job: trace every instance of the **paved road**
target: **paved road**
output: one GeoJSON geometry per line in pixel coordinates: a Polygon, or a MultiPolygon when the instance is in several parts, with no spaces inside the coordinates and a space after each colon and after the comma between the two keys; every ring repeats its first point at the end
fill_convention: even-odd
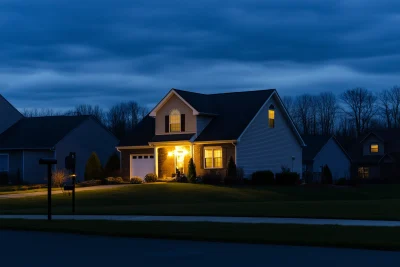
{"type": "MultiPolygon", "coordinates": [[[[47,191],[41,191],[39,192],[24,193],[2,194],[0,195],[0,199],[11,199],[29,197],[33,197],[38,196],[47,195],[47,191]]],[[[131,186],[128,184],[123,184],[121,185],[104,185],[96,186],[84,187],[80,187],[76,188],[76,192],[90,191],[97,190],[105,190],[127,186],[131,186]]],[[[52,190],[52,195],[59,194],[63,194],[62,190],[52,190]]]]}
{"type": "MultiPolygon", "coordinates": [[[[255,217],[223,217],[201,216],[146,216],[124,215],[53,215],[53,220],[99,220],[122,221],[155,221],[186,222],[210,222],[233,223],[251,223],[274,224],[293,224],[316,225],[331,225],[354,226],[364,226],[387,227],[400,227],[400,221],[384,221],[362,220],[327,219],[296,218],[277,218],[255,217]]],[[[0,215],[0,219],[17,219],[40,220],[46,220],[48,215],[0,215]]]]}
{"type": "Polygon", "coordinates": [[[295,266],[320,267],[343,267],[352,266],[373,267],[400,266],[400,252],[371,251],[365,250],[326,248],[261,245],[202,242],[127,238],[102,237],[52,233],[0,231],[0,244],[2,259],[1,266],[55,266],[60,267],[97,266],[147,266],[199,267],[226,266],[232,267],[239,266],[258,266],[291,267],[295,266]]]}

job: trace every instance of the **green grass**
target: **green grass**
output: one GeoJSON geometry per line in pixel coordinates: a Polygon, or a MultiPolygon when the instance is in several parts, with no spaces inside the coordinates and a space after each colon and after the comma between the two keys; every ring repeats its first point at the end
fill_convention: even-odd
{"type": "Polygon", "coordinates": [[[287,225],[259,224],[208,223],[202,222],[191,223],[185,222],[126,222],[104,221],[57,221],[33,220],[29,221],[21,220],[1,220],[0,229],[59,232],[98,235],[150,238],[157,238],[191,240],[231,242],[311,246],[321,246],[355,248],[387,250],[400,250],[400,227],[366,227],[287,225]]]}
{"type": "MultiPolygon", "coordinates": [[[[128,185],[122,188],[83,192],[78,192],[76,196],[77,214],[129,214],[152,215],[187,215],[232,216],[255,216],[288,217],[334,218],[400,220],[400,185],[378,185],[349,188],[321,187],[316,188],[310,187],[223,187],[217,186],[171,183],[165,184],[128,185]]],[[[47,196],[39,196],[17,199],[0,199],[0,214],[45,214],[47,210],[47,196]]],[[[71,214],[71,197],[64,195],[53,195],[53,214],[71,214]]]]}

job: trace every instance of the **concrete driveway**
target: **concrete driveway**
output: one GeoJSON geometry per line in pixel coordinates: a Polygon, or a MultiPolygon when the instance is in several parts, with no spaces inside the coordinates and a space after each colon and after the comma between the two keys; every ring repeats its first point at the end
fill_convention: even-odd
{"type": "Polygon", "coordinates": [[[54,233],[28,232],[0,231],[2,262],[2,266],[55,266],[59,267],[84,266],[158,266],[171,266],[175,267],[182,266],[198,267],[211,266],[227,266],[231,267],[240,266],[258,266],[291,267],[296,266],[319,267],[345,267],[349,266],[376,267],[397,266],[400,262],[400,252],[393,252],[347,249],[283,246],[222,243],[127,238],[104,237],[54,233]]]}
{"type": "MultiPolygon", "coordinates": [[[[13,199],[18,198],[31,197],[47,195],[47,191],[41,191],[39,192],[34,192],[28,193],[30,192],[24,193],[2,194],[0,195],[0,199],[13,199]]],[[[97,190],[105,190],[123,187],[128,186],[133,186],[129,184],[123,184],[121,185],[104,185],[85,187],[80,187],[76,188],[76,192],[92,191],[97,190]]],[[[52,190],[52,195],[61,194],[63,193],[62,190],[52,190]]]]}

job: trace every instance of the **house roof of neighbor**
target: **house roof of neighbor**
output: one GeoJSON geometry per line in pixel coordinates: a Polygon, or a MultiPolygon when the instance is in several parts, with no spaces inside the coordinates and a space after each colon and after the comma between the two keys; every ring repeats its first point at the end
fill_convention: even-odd
{"type": "Polygon", "coordinates": [[[92,117],[90,116],[48,116],[44,117],[38,117],[22,118],[17,122],[1,134],[0,135],[0,149],[51,149],[70,132],[86,120],[92,117]]]}
{"type": "Polygon", "coordinates": [[[388,156],[396,161],[400,161],[400,129],[385,129],[373,130],[357,138],[336,137],[339,142],[345,149],[348,153],[353,161],[355,162],[367,164],[377,164],[381,161],[383,157],[388,156]],[[385,151],[384,155],[363,155],[363,146],[365,141],[369,135],[374,135],[384,143],[385,151]]]}
{"type": "MultiPolygon", "coordinates": [[[[233,140],[237,140],[264,104],[277,90],[271,89],[252,91],[235,92],[212,94],[205,94],[192,92],[176,89],[172,89],[160,102],[156,107],[160,105],[172,93],[176,94],[195,110],[198,115],[211,117],[211,121],[200,134],[196,137],[194,141],[198,141],[233,140]]],[[[194,135],[182,134],[172,135],[167,137],[163,136],[155,136],[155,119],[149,116],[152,112],[142,120],[143,121],[136,126],[133,134],[121,141],[119,146],[139,146],[148,145],[148,142],[177,141],[189,140],[194,135]]],[[[302,136],[298,135],[299,142],[303,144],[302,136]]],[[[293,129],[297,132],[293,124],[293,129]]]]}
{"type": "Polygon", "coordinates": [[[302,137],[305,143],[306,143],[306,147],[303,148],[303,161],[312,161],[318,153],[322,148],[328,141],[332,136],[328,135],[302,135],[302,137]]]}

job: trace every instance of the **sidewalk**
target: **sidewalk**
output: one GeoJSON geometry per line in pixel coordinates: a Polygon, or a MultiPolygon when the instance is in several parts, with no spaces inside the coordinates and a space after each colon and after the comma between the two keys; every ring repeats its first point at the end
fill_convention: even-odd
{"type": "MultiPolygon", "coordinates": [[[[258,217],[219,217],[197,216],[151,216],[111,215],[53,215],[53,220],[99,220],[122,221],[154,221],[177,222],[207,222],[230,223],[270,224],[291,224],[314,225],[329,225],[352,226],[390,227],[400,227],[400,221],[385,221],[363,220],[324,219],[291,218],[280,218],[258,217]]],[[[0,219],[17,219],[40,220],[47,220],[47,215],[0,215],[0,219]]]]}
{"type": "MultiPolygon", "coordinates": [[[[2,194],[0,195],[0,199],[12,199],[28,197],[33,197],[38,196],[47,195],[47,189],[46,191],[22,193],[10,194],[2,194]]],[[[117,188],[127,186],[129,186],[129,184],[123,184],[121,185],[104,185],[85,187],[78,187],[76,188],[76,192],[90,191],[99,190],[105,190],[117,188]]],[[[52,195],[61,194],[63,193],[62,190],[52,190],[52,195]]]]}

